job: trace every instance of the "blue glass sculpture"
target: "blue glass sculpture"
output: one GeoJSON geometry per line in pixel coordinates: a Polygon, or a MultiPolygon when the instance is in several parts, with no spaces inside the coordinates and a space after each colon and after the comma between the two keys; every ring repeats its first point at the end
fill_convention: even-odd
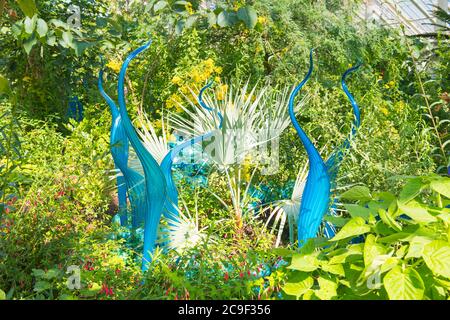
{"type": "Polygon", "coordinates": [[[72,96],[69,100],[69,105],[67,113],[67,117],[70,118],[74,119],[75,121],[80,122],[83,120],[84,116],[84,111],[83,106],[81,102],[78,97],[79,96],[72,96]]]}
{"type": "Polygon", "coordinates": [[[315,237],[324,216],[328,209],[330,200],[330,179],[327,168],[318,151],[300,126],[296,119],[294,111],[294,101],[296,96],[300,90],[309,79],[313,69],[313,50],[310,51],[310,65],[308,73],[301,83],[294,89],[289,98],[289,115],[298,135],[302,142],[308,155],[309,163],[309,168],[308,175],[304,190],[300,207],[300,211],[297,223],[298,235],[298,245],[301,246],[309,239],[315,237]]]}
{"type": "Polygon", "coordinates": [[[127,57],[122,66],[119,74],[118,89],[118,93],[119,109],[123,124],[124,130],[142,165],[145,178],[145,199],[144,201],[146,206],[145,215],[144,240],[143,251],[142,270],[146,271],[151,260],[151,256],[154,250],[157,236],[157,232],[160,220],[166,200],[167,190],[167,186],[165,178],[159,165],[142,143],[137,134],[128,115],[124,93],[124,82],[127,68],[130,62],[140,53],[149,48],[151,41],[135,50],[127,57]]]}
{"type": "MultiPolygon", "coordinates": [[[[345,80],[348,75],[360,67],[360,65],[348,69],[344,74],[341,81],[343,89],[352,104],[353,110],[355,116],[350,137],[345,140],[342,146],[335,150],[325,164],[319,153],[298,123],[295,117],[294,110],[294,101],[296,96],[300,90],[310,78],[313,68],[313,50],[310,51],[310,65],[308,73],[301,83],[295,88],[291,94],[289,101],[289,114],[292,122],[306,150],[309,161],[309,168],[308,175],[302,197],[299,216],[297,224],[298,232],[298,243],[300,247],[304,245],[307,240],[315,237],[319,229],[323,217],[328,211],[330,204],[331,189],[335,184],[339,165],[343,158],[345,152],[350,146],[350,138],[355,134],[360,122],[360,114],[359,109],[353,97],[348,90],[345,80]]],[[[334,228],[331,224],[326,224],[326,228],[325,233],[332,237],[335,233],[334,228]]]]}
{"type": "Polygon", "coordinates": [[[118,175],[117,179],[120,223],[121,226],[128,226],[127,203],[127,194],[131,207],[131,212],[132,228],[135,230],[144,220],[143,212],[145,211],[144,177],[139,173],[128,166],[129,150],[129,145],[127,136],[124,129],[121,116],[118,108],[115,103],[106,93],[103,87],[103,70],[99,70],[98,87],[101,94],[106,101],[110,109],[112,117],[112,123],[110,133],[110,140],[111,152],[116,169],[120,170],[121,175],[118,175]]]}

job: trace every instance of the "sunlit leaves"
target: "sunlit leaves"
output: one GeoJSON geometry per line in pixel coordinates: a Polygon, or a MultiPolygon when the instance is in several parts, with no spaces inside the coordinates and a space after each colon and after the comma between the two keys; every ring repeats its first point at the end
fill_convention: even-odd
{"type": "Polygon", "coordinates": [[[46,22],[42,19],[40,17],[37,21],[37,25],[36,30],[40,37],[44,37],[47,34],[48,30],[48,26],[46,22]]]}
{"type": "Polygon", "coordinates": [[[314,279],[307,273],[303,272],[295,272],[289,277],[289,281],[283,286],[283,290],[286,294],[294,296],[297,298],[301,297],[304,294],[312,287],[314,283],[314,279]]]}
{"type": "Polygon", "coordinates": [[[391,300],[419,300],[423,298],[424,293],[425,289],[423,281],[417,271],[412,268],[407,268],[403,270],[400,266],[396,266],[390,271],[386,275],[383,280],[384,286],[391,300]]]}
{"type": "Polygon", "coordinates": [[[364,234],[370,231],[370,226],[366,224],[365,220],[363,218],[359,217],[355,217],[350,220],[331,240],[332,241],[336,241],[351,237],[354,237],[359,235],[364,234]]]}
{"type": "Polygon", "coordinates": [[[370,190],[367,187],[363,186],[355,186],[350,189],[339,196],[343,199],[350,200],[369,201],[371,198],[370,190]]]}
{"type": "Polygon", "coordinates": [[[427,266],[436,274],[441,275],[447,278],[450,278],[450,243],[440,240],[436,240],[424,246],[423,252],[422,256],[427,266]]]}

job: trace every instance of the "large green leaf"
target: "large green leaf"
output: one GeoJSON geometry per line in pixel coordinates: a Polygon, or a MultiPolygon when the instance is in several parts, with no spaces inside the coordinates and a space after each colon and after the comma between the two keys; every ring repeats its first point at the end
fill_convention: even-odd
{"type": "Polygon", "coordinates": [[[396,266],[391,270],[387,273],[383,280],[383,284],[388,294],[390,300],[421,300],[424,295],[425,289],[423,281],[418,272],[412,268],[406,268],[404,271],[400,266],[396,266]]]}
{"type": "Polygon", "coordinates": [[[410,243],[407,255],[405,257],[406,259],[413,258],[418,258],[422,257],[423,252],[424,248],[428,243],[432,242],[432,239],[422,236],[413,236],[411,240],[410,239],[410,243]]]}
{"type": "Polygon", "coordinates": [[[367,187],[363,186],[355,186],[345,192],[340,196],[342,199],[353,200],[367,201],[371,199],[372,198],[370,192],[370,191],[367,187]]]}
{"type": "Polygon", "coordinates": [[[389,212],[382,209],[380,209],[378,210],[379,216],[384,223],[395,230],[399,232],[403,229],[402,228],[401,224],[396,221],[395,218],[393,218],[389,212]]]}
{"type": "Polygon", "coordinates": [[[249,29],[253,29],[255,26],[258,20],[256,11],[253,7],[246,5],[248,6],[242,7],[240,8],[237,13],[238,18],[245,23],[245,24],[249,29]]]}
{"type": "Polygon", "coordinates": [[[383,255],[385,255],[387,251],[385,247],[383,245],[376,243],[376,239],[374,235],[370,234],[366,237],[366,240],[364,246],[364,263],[366,267],[369,267],[375,259],[377,257],[383,255]]]}
{"type": "Polygon", "coordinates": [[[415,198],[421,191],[424,186],[421,178],[415,178],[408,180],[408,181],[405,185],[400,193],[399,197],[399,201],[405,203],[415,198]]]}
{"type": "Polygon", "coordinates": [[[4,291],[0,289],[0,300],[5,300],[6,299],[6,295],[4,291]]]}
{"type": "Polygon", "coordinates": [[[314,279],[307,273],[303,272],[299,272],[289,277],[287,283],[283,286],[283,290],[286,294],[294,296],[298,298],[304,294],[312,287],[314,283],[314,279]]]}
{"type": "Polygon", "coordinates": [[[361,217],[365,220],[368,221],[370,216],[370,214],[374,215],[373,211],[371,209],[363,207],[359,205],[353,204],[344,204],[344,206],[353,218],[354,217],[361,217]]]}
{"type": "Polygon", "coordinates": [[[220,12],[218,16],[217,17],[217,24],[221,27],[228,27],[233,25],[236,21],[236,14],[232,12],[230,12],[223,10],[225,11],[220,12]]]}
{"type": "Polygon", "coordinates": [[[27,54],[29,54],[34,45],[37,43],[37,40],[34,34],[27,39],[23,42],[23,46],[27,54]]]}
{"type": "Polygon", "coordinates": [[[291,269],[300,271],[309,272],[316,270],[319,266],[319,263],[317,259],[317,253],[312,253],[310,254],[294,254],[292,257],[292,261],[288,268],[291,269]]]}
{"type": "Polygon", "coordinates": [[[40,17],[37,21],[37,25],[36,30],[40,37],[44,37],[47,34],[48,30],[48,26],[46,22],[42,19],[40,17]]]}
{"type": "Polygon", "coordinates": [[[440,178],[442,179],[434,180],[430,183],[430,188],[442,195],[450,199],[450,178],[440,178]]]}
{"type": "Polygon", "coordinates": [[[165,8],[168,4],[166,1],[158,1],[154,6],[153,8],[155,12],[159,11],[165,8]]]}
{"type": "Polygon", "coordinates": [[[36,26],[37,18],[37,16],[33,16],[32,18],[28,17],[27,16],[24,20],[24,28],[26,33],[31,34],[32,34],[36,26]]]}
{"type": "Polygon", "coordinates": [[[450,243],[440,240],[434,240],[424,246],[423,252],[422,256],[426,264],[434,273],[445,277],[450,279],[450,243]]]}
{"type": "Polygon", "coordinates": [[[405,203],[398,202],[398,206],[401,212],[407,215],[415,221],[421,223],[425,223],[436,222],[437,220],[438,219],[429,213],[428,213],[427,209],[417,202],[415,201],[411,201],[407,204],[403,204],[405,203]]]}
{"type": "Polygon", "coordinates": [[[26,16],[31,17],[36,13],[37,13],[37,9],[34,0],[17,0],[17,2],[20,8],[26,16]]]}
{"type": "Polygon", "coordinates": [[[334,281],[328,278],[321,276],[318,279],[319,286],[320,288],[319,289],[314,291],[315,295],[322,300],[329,300],[336,296],[337,296],[337,292],[338,284],[334,281]]]}
{"type": "Polygon", "coordinates": [[[360,217],[355,217],[357,218],[352,218],[330,241],[336,241],[347,238],[352,237],[359,235],[364,234],[370,231],[370,226],[366,224],[365,220],[364,219],[360,217]]]}

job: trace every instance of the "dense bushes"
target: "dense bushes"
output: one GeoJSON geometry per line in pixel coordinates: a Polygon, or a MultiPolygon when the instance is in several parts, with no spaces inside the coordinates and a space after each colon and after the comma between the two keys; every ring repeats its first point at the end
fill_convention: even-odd
{"type": "MultiPolygon", "coordinates": [[[[0,286],[9,298],[66,299],[207,299],[230,298],[268,299],[289,298],[317,299],[360,298],[366,299],[409,298],[443,299],[449,296],[448,275],[448,180],[430,174],[434,172],[445,175],[448,162],[448,39],[442,37],[434,44],[402,36],[400,30],[380,28],[354,18],[359,2],[290,0],[268,1],[218,1],[215,9],[203,9],[198,0],[185,4],[168,1],[155,7],[156,1],[134,2],[124,11],[121,1],[98,1],[94,7],[90,1],[78,1],[83,11],[82,28],[76,31],[65,25],[65,1],[49,0],[37,3],[36,19],[41,18],[48,26],[48,31],[41,37],[42,29],[29,30],[28,21],[16,2],[9,2],[1,12],[1,50],[7,54],[0,61],[0,254],[0,286]],[[289,198],[298,170],[306,164],[306,156],[294,130],[289,127],[280,137],[280,169],[275,175],[263,176],[258,170],[252,182],[252,195],[245,207],[242,228],[236,230],[229,188],[221,171],[205,169],[205,181],[194,185],[188,176],[178,180],[183,213],[201,240],[195,246],[157,253],[150,271],[143,276],[138,268],[139,235],[129,236],[110,222],[116,207],[113,163],[109,151],[110,116],[96,88],[96,79],[102,54],[106,60],[105,88],[114,98],[119,67],[129,51],[147,40],[149,32],[153,41],[148,53],[132,64],[126,81],[128,105],[134,115],[140,107],[146,112],[158,131],[162,132],[161,117],[183,112],[177,103],[183,103],[190,89],[197,90],[209,79],[214,79],[213,93],[219,98],[235,83],[266,84],[275,92],[297,83],[307,70],[309,49],[316,48],[314,74],[302,93],[309,99],[298,120],[326,158],[350,131],[351,108],[340,87],[341,74],[360,58],[364,66],[348,80],[348,86],[361,107],[362,124],[341,167],[336,194],[343,203],[343,215],[332,220],[341,230],[331,243],[318,238],[299,253],[291,248],[272,249],[276,237],[263,226],[268,214],[251,214],[262,202],[289,198]],[[85,113],[82,122],[67,119],[67,100],[76,94],[81,100],[85,113]],[[81,289],[71,290],[66,286],[66,269],[72,265],[81,267],[81,289]],[[379,275],[379,282],[370,289],[366,284],[368,277],[379,275]],[[439,269],[430,255],[443,252],[439,269]],[[403,179],[391,179],[399,174],[410,178],[400,193],[403,179]],[[239,10],[248,10],[247,18],[239,18],[239,10]],[[411,287],[410,291],[400,290],[400,282],[411,287]]],[[[246,173],[254,168],[253,164],[246,164],[246,173]]],[[[168,225],[163,220],[162,237],[168,225]]],[[[250,183],[249,176],[242,183],[250,183]]]]}

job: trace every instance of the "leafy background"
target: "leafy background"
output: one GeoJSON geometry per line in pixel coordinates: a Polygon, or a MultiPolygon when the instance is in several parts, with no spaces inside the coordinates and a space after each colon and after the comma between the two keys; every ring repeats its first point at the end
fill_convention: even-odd
{"type": "MultiPolygon", "coordinates": [[[[443,32],[432,35],[433,41],[417,37],[406,37],[401,30],[383,28],[354,18],[360,2],[334,0],[222,1],[126,1],[2,0],[0,4],[0,48],[3,54],[0,60],[0,191],[0,294],[9,299],[190,299],[242,298],[277,299],[295,298],[310,299],[445,299],[449,297],[449,276],[450,264],[448,207],[449,125],[449,62],[448,37],[443,32]],[[209,79],[215,79],[216,96],[231,83],[269,84],[274,90],[297,83],[307,71],[309,50],[316,47],[315,72],[305,91],[310,100],[298,119],[326,156],[344,139],[351,122],[348,103],[339,86],[340,75],[359,59],[364,63],[362,69],[347,82],[362,110],[362,124],[349,154],[343,162],[338,182],[345,213],[334,223],[343,228],[330,243],[318,238],[301,252],[291,249],[286,238],[283,249],[273,249],[274,237],[264,226],[263,220],[244,217],[245,233],[237,233],[229,212],[209,193],[194,196],[186,183],[181,183],[181,192],[187,207],[197,209],[201,226],[217,238],[182,255],[175,253],[158,255],[150,271],[142,276],[136,263],[137,245],[125,246],[111,220],[117,209],[113,182],[109,177],[114,165],[108,150],[110,115],[96,87],[101,55],[107,63],[106,90],[114,96],[118,70],[125,56],[150,37],[154,43],[146,54],[130,67],[127,80],[129,107],[134,112],[141,106],[158,129],[162,131],[161,115],[181,111],[176,107],[190,88],[199,88],[209,79]],[[72,264],[81,266],[82,290],[67,290],[65,269],[72,264]],[[84,106],[84,118],[80,123],[68,118],[68,103],[76,95],[84,106]],[[69,3],[78,5],[82,11],[81,29],[67,25],[69,3]],[[371,289],[364,283],[372,274],[380,277],[379,285],[371,289]],[[262,278],[253,275],[281,261],[288,264],[267,271],[262,278]],[[354,236],[362,236],[364,243],[351,243],[354,236]]],[[[289,127],[280,139],[280,170],[276,175],[257,177],[268,199],[281,199],[290,193],[299,168],[306,163],[306,156],[294,130],[289,127]]],[[[209,185],[217,193],[227,194],[225,179],[217,174],[210,174],[209,185]]]]}

